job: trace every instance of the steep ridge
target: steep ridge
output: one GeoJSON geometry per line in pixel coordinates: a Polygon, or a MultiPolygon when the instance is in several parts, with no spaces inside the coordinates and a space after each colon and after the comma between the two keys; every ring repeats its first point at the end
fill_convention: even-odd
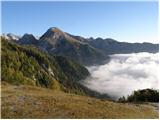
{"type": "Polygon", "coordinates": [[[64,32],[57,28],[49,28],[45,34],[40,37],[39,43],[38,46],[42,49],[53,55],[59,55],[71,58],[74,60],[75,60],[82,64],[87,65],[95,64],[107,59],[108,57],[103,54],[99,51],[95,49],[95,48],[91,46],[87,43],[80,41],[79,41],[68,34],[64,32]]]}

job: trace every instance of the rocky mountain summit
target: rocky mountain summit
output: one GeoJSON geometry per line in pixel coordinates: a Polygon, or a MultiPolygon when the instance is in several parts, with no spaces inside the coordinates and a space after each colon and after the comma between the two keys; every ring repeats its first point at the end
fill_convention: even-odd
{"type": "Polygon", "coordinates": [[[35,45],[39,42],[38,41],[32,34],[26,34],[28,33],[24,34],[17,42],[20,44],[27,45],[35,45]]]}
{"type": "Polygon", "coordinates": [[[87,43],[83,42],[78,40],[66,33],[57,28],[54,27],[47,30],[47,32],[42,35],[39,40],[38,46],[42,49],[46,51],[51,54],[56,55],[64,56],[67,57],[71,58],[76,61],[77,61],[82,64],[88,65],[90,64],[94,64],[102,61],[103,60],[107,59],[108,57],[103,54],[98,50],[87,43]]]}

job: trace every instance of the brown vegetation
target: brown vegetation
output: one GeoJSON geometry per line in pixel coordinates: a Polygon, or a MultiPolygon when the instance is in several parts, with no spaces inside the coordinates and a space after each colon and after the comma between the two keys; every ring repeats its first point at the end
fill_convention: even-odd
{"type": "Polygon", "coordinates": [[[153,106],[149,105],[141,105],[133,104],[125,103],[127,104],[122,103],[118,103],[110,101],[93,98],[89,97],[66,93],[59,91],[55,90],[51,90],[43,88],[23,85],[17,86],[15,86],[7,84],[3,84],[2,87],[2,110],[1,108],[2,114],[2,118],[158,118],[158,111],[155,110],[153,106]]]}

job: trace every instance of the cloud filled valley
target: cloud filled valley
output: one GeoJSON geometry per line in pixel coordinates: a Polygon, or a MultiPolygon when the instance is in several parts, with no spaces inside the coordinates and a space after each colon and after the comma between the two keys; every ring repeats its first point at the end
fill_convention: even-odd
{"type": "Polygon", "coordinates": [[[87,87],[98,92],[103,93],[101,94],[106,93],[116,99],[120,97],[129,95],[135,90],[147,88],[151,88],[158,89],[158,79],[159,81],[158,68],[159,63],[158,60],[158,53],[154,54],[148,53],[134,53],[132,54],[121,54],[111,55],[111,61],[107,64],[104,65],[87,67],[91,74],[92,75],[85,80],[84,80],[83,84],[87,87]]]}

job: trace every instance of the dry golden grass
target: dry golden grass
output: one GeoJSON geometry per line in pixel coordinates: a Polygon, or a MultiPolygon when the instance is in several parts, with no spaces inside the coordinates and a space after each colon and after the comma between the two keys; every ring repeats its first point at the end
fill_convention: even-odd
{"type": "Polygon", "coordinates": [[[129,104],[117,103],[105,100],[101,100],[93,98],[71,94],[63,93],[63,92],[46,89],[37,87],[25,86],[13,86],[6,84],[2,86],[2,100],[2,118],[158,118],[158,111],[155,110],[153,106],[149,105],[139,105],[129,104]]]}

